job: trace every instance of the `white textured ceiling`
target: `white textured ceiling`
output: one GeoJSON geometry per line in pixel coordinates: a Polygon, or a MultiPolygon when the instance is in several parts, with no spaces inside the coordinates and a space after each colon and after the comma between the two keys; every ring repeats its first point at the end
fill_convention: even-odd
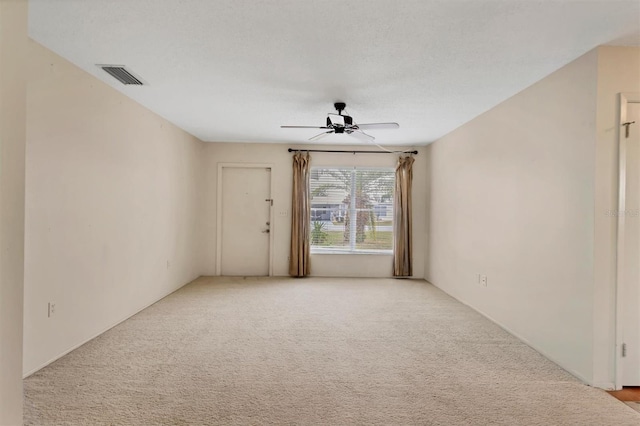
{"type": "MultiPolygon", "coordinates": [[[[578,1],[478,0],[474,1],[298,0],[29,0],[30,37],[204,141],[245,142],[302,142],[315,134],[314,130],[279,129],[280,125],[322,125],[334,101],[344,101],[356,122],[398,121],[400,130],[370,131],[381,144],[424,144],[435,140],[600,44],[640,44],[640,0],[578,1]],[[150,85],[142,87],[122,86],[94,64],[116,64],[125,65],[150,85]]],[[[348,135],[331,135],[321,143],[354,142],[348,135]]]]}

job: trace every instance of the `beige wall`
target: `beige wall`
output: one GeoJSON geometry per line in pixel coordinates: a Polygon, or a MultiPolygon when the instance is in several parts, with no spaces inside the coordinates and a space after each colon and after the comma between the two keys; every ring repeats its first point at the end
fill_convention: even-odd
{"type": "Polygon", "coordinates": [[[203,176],[203,143],[31,40],[29,44],[27,119],[25,298],[24,303],[24,373],[30,373],[100,333],[198,276],[199,221],[203,176]],[[56,313],[52,318],[47,317],[47,302],[56,303],[56,313]]]}
{"type": "MultiPolygon", "coordinates": [[[[289,145],[206,143],[205,156],[207,174],[206,205],[203,231],[205,236],[202,261],[204,266],[203,275],[214,275],[216,271],[216,205],[217,173],[218,163],[265,163],[273,165],[272,174],[274,193],[272,235],[274,239],[273,267],[274,275],[288,275],[292,174],[292,154],[287,152],[289,145]],[[286,212],[286,216],[281,216],[279,212],[286,212]]],[[[312,276],[332,276],[387,277],[392,275],[392,257],[383,255],[347,255],[326,254],[311,256],[312,276]]],[[[423,219],[426,207],[426,200],[420,195],[425,193],[425,157],[421,151],[416,157],[414,168],[414,202],[413,206],[414,222],[414,277],[422,279],[424,272],[425,223],[423,219]]],[[[312,153],[312,166],[364,166],[395,167],[397,159],[396,155],[374,154],[344,154],[312,153]]],[[[348,147],[308,145],[308,149],[372,149],[362,145],[348,147]]]]}
{"type": "Polygon", "coordinates": [[[606,211],[617,211],[618,160],[619,110],[619,92],[640,92],[640,47],[601,47],[597,49],[598,55],[597,115],[595,210],[595,249],[594,330],[594,383],[604,385],[613,383],[614,378],[615,342],[615,299],[617,218],[613,215],[607,215],[606,211]]]}
{"type": "Polygon", "coordinates": [[[22,348],[23,328],[22,324],[23,306],[24,202],[25,156],[25,110],[26,82],[24,76],[27,35],[27,2],[20,0],[0,1],[0,425],[15,425],[22,424],[22,348]]]}
{"type": "Polygon", "coordinates": [[[429,223],[426,278],[435,285],[486,315],[577,376],[588,382],[593,380],[594,201],[597,75],[597,53],[592,51],[463,126],[428,147],[429,191],[429,223]],[[478,284],[477,274],[488,275],[488,287],[478,284]]]}

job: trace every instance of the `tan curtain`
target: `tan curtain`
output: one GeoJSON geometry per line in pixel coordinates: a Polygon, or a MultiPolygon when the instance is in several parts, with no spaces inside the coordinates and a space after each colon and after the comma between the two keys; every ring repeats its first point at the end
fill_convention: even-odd
{"type": "Polygon", "coordinates": [[[309,153],[296,153],[293,157],[293,180],[292,203],[292,216],[291,239],[289,274],[295,277],[302,277],[307,276],[310,272],[310,201],[309,192],[310,158],[309,153]]]}
{"type": "Polygon", "coordinates": [[[394,244],[393,275],[397,277],[407,277],[412,276],[412,200],[411,196],[412,188],[412,166],[414,161],[413,157],[399,158],[395,174],[394,213],[394,244]]]}

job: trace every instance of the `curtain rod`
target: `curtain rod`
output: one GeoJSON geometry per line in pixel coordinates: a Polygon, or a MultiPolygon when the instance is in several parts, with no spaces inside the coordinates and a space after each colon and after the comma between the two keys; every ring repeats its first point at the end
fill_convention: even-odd
{"type": "Polygon", "coordinates": [[[335,153],[350,153],[354,154],[358,153],[377,154],[418,154],[418,150],[410,151],[399,151],[395,152],[379,151],[354,150],[324,150],[302,149],[295,149],[289,148],[287,152],[312,152],[335,153]]]}

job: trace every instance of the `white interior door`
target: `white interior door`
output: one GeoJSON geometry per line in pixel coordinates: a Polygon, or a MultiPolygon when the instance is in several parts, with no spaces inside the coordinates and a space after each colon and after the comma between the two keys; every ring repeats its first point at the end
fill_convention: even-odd
{"type": "MultiPolygon", "coordinates": [[[[640,386],[640,103],[629,103],[627,105],[627,121],[636,121],[629,128],[629,136],[626,140],[626,202],[625,211],[619,213],[625,215],[624,241],[623,292],[622,319],[623,341],[626,347],[626,355],[622,359],[622,386],[640,386]]],[[[624,133],[624,129],[620,130],[624,133]]]]}
{"type": "Polygon", "coordinates": [[[270,251],[271,173],[271,168],[229,167],[223,167],[221,175],[221,217],[221,275],[230,276],[269,276],[270,251]]]}

